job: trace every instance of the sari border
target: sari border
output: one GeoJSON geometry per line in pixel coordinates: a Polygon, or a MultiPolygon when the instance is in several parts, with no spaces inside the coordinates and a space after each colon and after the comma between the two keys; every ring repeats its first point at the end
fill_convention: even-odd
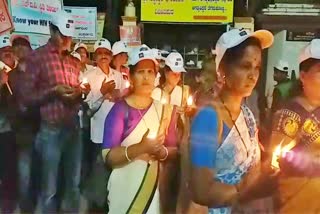
{"type": "Polygon", "coordinates": [[[149,208],[151,204],[154,197],[155,192],[158,186],[159,167],[159,163],[157,162],[150,163],[149,162],[141,183],[139,188],[127,211],[126,214],[145,213],[149,208]],[[153,187],[151,191],[149,191],[147,186],[146,186],[148,182],[154,182],[153,187]],[[148,201],[144,200],[145,194],[149,194],[148,201]],[[156,175],[153,174],[156,173],[156,175]]]}

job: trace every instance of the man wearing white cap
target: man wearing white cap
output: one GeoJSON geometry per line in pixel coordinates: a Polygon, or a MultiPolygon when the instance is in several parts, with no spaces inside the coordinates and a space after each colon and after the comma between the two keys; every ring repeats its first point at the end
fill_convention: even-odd
{"type": "Polygon", "coordinates": [[[181,80],[181,74],[186,72],[185,68],[184,67],[184,61],[182,55],[176,52],[171,52],[165,59],[164,75],[162,76],[161,77],[160,82],[160,86],[162,89],[162,91],[159,87],[154,90],[152,96],[155,100],[159,100],[160,101],[169,103],[173,105],[179,106],[183,106],[183,87],[179,86],[178,84],[181,80]],[[163,100],[166,99],[168,100],[163,100]]]}
{"type": "Polygon", "coordinates": [[[113,44],[112,49],[113,56],[112,63],[112,68],[122,73],[124,79],[129,80],[130,76],[129,72],[129,68],[124,65],[126,65],[128,61],[128,57],[129,49],[128,49],[126,44],[122,41],[118,41],[113,44]]]}
{"type": "Polygon", "coordinates": [[[120,91],[124,89],[125,85],[121,73],[111,68],[110,65],[112,58],[112,51],[110,42],[106,39],[103,38],[95,42],[94,48],[97,65],[90,73],[86,76],[91,87],[91,91],[88,96],[86,100],[88,103],[90,108],[95,112],[91,120],[91,139],[94,143],[98,144],[102,143],[103,128],[104,124],[104,120],[106,116],[113,104],[113,100],[119,98],[120,91]]]}
{"type": "Polygon", "coordinates": [[[1,213],[13,213],[16,205],[16,199],[17,187],[16,183],[17,179],[17,158],[16,147],[15,134],[12,129],[12,125],[10,122],[9,117],[12,113],[9,105],[11,97],[9,86],[9,77],[10,73],[6,73],[15,67],[15,61],[9,35],[2,35],[0,38],[0,142],[0,179],[2,183],[0,187],[1,195],[1,213]]]}
{"type": "Polygon", "coordinates": [[[289,98],[290,98],[290,92],[293,85],[293,83],[289,78],[288,76],[289,72],[289,63],[283,60],[280,60],[276,66],[274,68],[274,79],[277,83],[277,84],[274,89],[273,94],[273,98],[271,110],[274,112],[289,98]]]}
{"type": "MultiPolygon", "coordinates": [[[[120,72],[110,67],[113,55],[111,45],[109,41],[104,38],[102,38],[94,43],[95,60],[98,66],[89,71],[86,77],[91,88],[91,91],[88,95],[86,100],[91,110],[91,141],[94,143],[91,143],[90,154],[92,157],[92,163],[89,163],[88,170],[87,174],[89,175],[91,172],[96,159],[101,149],[103,138],[104,125],[105,119],[110,110],[114,104],[114,101],[120,98],[122,90],[124,89],[125,85],[122,75],[120,72]]],[[[105,188],[102,185],[101,188],[105,188]]]]}
{"type": "Polygon", "coordinates": [[[87,72],[93,68],[93,66],[89,64],[88,63],[89,59],[88,57],[89,55],[87,45],[81,42],[77,42],[74,47],[74,51],[80,54],[81,68],[79,79],[81,83],[83,79],[83,76],[85,76],[87,72]]]}
{"type": "Polygon", "coordinates": [[[80,72],[76,62],[68,52],[71,48],[72,38],[75,29],[74,22],[70,14],[63,11],[57,11],[53,16],[49,27],[51,37],[47,44],[34,51],[29,58],[27,63],[25,83],[25,94],[27,94],[25,102],[26,106],[39,106],[41,114],[41,123],[39,132],[36,141],[36,148],[41,156],[41,172],[42,184],[40,202],[43,213],[57,213],[58,172],[61,164],[64,170],[64,182],[65,184],[64,195],[61,206],[62,212],[70,212],[74,213],[78,212],[80,199],[79,183],[80,183],[81,158],[82,150],[78,117],[79,106],[82,93],[78,78],[80,72]]]}

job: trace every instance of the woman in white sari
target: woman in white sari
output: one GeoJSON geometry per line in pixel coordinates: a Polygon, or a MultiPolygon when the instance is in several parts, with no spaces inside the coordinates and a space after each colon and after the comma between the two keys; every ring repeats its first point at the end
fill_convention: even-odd
{"type": "Polygon", "coordinates": [[[108,197],[109,213],[113,214],[132,213],[150,213],[155,214],[160,213],[159,180],[159,176],[160,162],[165,161],[175,155],[177,150],[175,147],[174,136],[175,130],[172,125],[171,116],[172,109],[169,105],[164,106],[159,102],[154,101],[151,97],[152,92],[156,75],[156,61],[153,56],[151,51],[142,47],[132,53],[130,64],[134,65],[130,69],[131,83],[133,87],[133,92],[122,101],[115,104],[106,119],[105,124],[102,155],[107,165],[113,169],[108,182],[108,197]]]}

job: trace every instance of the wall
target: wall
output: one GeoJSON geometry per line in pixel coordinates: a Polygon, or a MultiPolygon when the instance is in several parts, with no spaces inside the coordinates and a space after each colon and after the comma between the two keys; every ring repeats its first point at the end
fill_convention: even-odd
{"type": "MultiPolygon", "coordinates": [[[[298,78],[299,73],[299,69],[298,60],[299,54],[303,47],[304,47],[309,43],[305,42],[300,42],[286,41],[286,31],[280,31],[282,32],[275,33],[275,38],[273,46],[268,50],[267,76],[266,77],[266,88],[265,95],[267,96],[268,100],[268,107],[270,107],[272,102],[272,94],[275,83],[273,79],[273,69],[280,59],[287,61],[289,65],[289,71],[291,72],[291,70],[295,70],[296,75],[298,78]]],[[[288,75],[291,77],[291,73],[288,75]]]]}

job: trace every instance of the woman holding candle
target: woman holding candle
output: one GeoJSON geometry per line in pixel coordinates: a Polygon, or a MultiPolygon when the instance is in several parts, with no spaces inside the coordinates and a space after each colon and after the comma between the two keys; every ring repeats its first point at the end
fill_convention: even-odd
{"type": "MultiPolygon", "coordinates": [[[[177,131],[176,135],[180,142],[184,132],[189,130],[187,127],[188,119],[186,115],[191,112],[192,108],[194,105],[193,98],[190,94],[190,90],[189,86],[180,84],[182,74],[187,72],[184,67],[184,62],[183,58],[180,53],[172,52],[165,59],[165,65],[162,71],[163,73],[160,78],[160,85],[153,90],[152,96],[155,100],[172,105],[173,107],[172,116],[173,120],[177,121],[177,131]]],[[[178,192],[179,192],[180,180],[181,174],[180,165],[181,155],[178,159],[167,162],[166,167],[163,171],[167,172],[162,174],[164,179],[166,180],[167,185],[163,185],[166,187],[160,190],[164,193],[161,195],[167,195],[162,200],[166,207],[166,211],[170,213],[176,210],[178,198],[180,199],[178,192]]]]}
{"type": "Polygon", "coordinates": [[[151,97],[152,92],[156,75],[156,69],[157,63],[151,51],[142,47],[132,52],[130,72],[131,81],[133,88],[132,93],[123,100],[116,103],[111,110],[105,121],[102,156],[106,164],[113,169],[109,179],[108,190],[109,213],[150,213],[155,214],[160,213],[159,180],[159,170],[160,164],[167,160],[175,157],[177,152],[174,134],[175,130],[172,125],[171,116],[172,108],[168,105],[163,105],[159,102],[154,101],[151,97]]]}
{"type": "Polygon", "coordinates": [[[270,156],[272,155],[272,160],[271,165],[277,169],[280,164],[281,175],[279,178],[279,184],[277,202],[279,213],[318,213],[320,209],[319,199],[320,195],[320,175],[319,171],[320,167],[319,159],[320,145],[320,86],[320,39],[314,39],[307,47],[302,50],[299,61],[300,63],[300,79],[297,88],[294,92],[298,92],[298,95],[275,113],[273,120],[273,130],[271,139],[270,156]]]}
{"type": "Polygon", "coordinates": [[[160,78],[160,86],[155,89],[152,94],[152,97],[156,100],[173,105],[181,107],[186,104],[186,98],[182,96],[185,94],[183,88],[179,84],[181,81],[181,74],[186,72],[184,66],[184,62],[183,58],[180,53],[175,52],[171,52],[165,60],[164,74],[160,78]]]}
{"type": "Polygon", "coordinates": [[[262,59],[262,50],[271,46],[273,42],[273,36],[269,31],[263,30],[257,31],[253,33],[246,30],[234,29],[223,34],[219,39],[216,45],[216,68],[219,78],[223,79],[224,83],[216,100],[213,101],[211,105],[200,110],[194,119],[191,127],[190,146],[191,163],[190,184],[189,182],[192,198],[196,203],[209,207],[209,213],[231,213],[233,205],[240,203],[245,203],[258,196],[255,191],[262,181],[260,178],[270,178],[266,175],[261,176],[260,169],[260,150],[257,135],[256,124],[252,112],[245,106],[241,105],[243,98],[250,95],[255,86],[260,74],[262,59]]]}

